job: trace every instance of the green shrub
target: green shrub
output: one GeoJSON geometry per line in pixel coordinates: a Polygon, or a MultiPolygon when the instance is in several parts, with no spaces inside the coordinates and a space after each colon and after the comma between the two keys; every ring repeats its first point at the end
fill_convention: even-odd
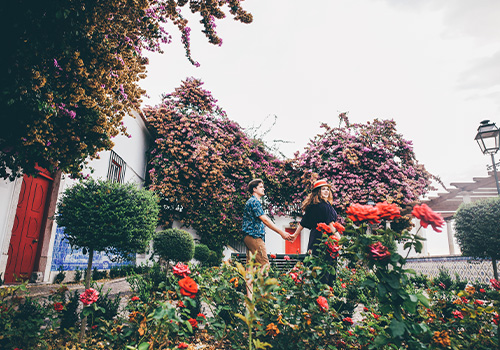
{"type": "Polygon", "coordinates": [[[207,245],[203,244],[197,244],[195,245],[194,258],[197,260],[201,263],[204,264],[207,262],[210,257],[211,250],[209,249],[207,245]]]}
{"type": "Polygon", "coordinates": [[[154,238],[154,242],[153,247],[155,255],[156,254],[161,258],[167,261],[176,261],[187,262],[193,258],[195,249],[193,237],[187,232],[183,230],[174,228],[170,228],[163,231],[158,232],[154,238]]]}
{"type": "Polygon", "coordinates": [[[78,268],[76,268],[74,276],[74,282],[77,283],[81,281],[82,277],[82,270],[81,270],[78,268]]]}

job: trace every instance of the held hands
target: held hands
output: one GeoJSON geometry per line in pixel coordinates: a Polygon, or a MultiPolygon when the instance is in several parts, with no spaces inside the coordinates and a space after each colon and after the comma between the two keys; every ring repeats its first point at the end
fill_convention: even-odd
{"type": "Polygon", "coordinates": [[[292,241],[293,243],[294,237],[290,233],[286,232],[282,232],[282,234],[281,235],[284,240],[292,241]]]}

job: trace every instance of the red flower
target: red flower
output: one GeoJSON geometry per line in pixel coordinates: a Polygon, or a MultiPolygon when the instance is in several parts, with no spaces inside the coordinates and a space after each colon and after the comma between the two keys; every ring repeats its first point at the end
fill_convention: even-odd
{"type": "Polygon", "coordinates": [[[454,318],[458,318],[463,319],[463,314],[459,311],[456,310],[451,313],[454,315],[454,318]]]}
{"type": "Polygon", "coordinates": [[[497,290],[500,290],[500,281],[499,281],[495,279],[490,279],[490,282],[493,288],[497,290]]]}
{"type": "Polygon", "coordinates": [[[355,222],[367,221],[372,224],[379,223],[380,221],[378,208],[370,205],[353,204],[347,209],[346,213],[351,220],[355,222]]]}
{"type": "Polygon", "coordinates": [[[479,290],[481,293],[485,293],[486,291],[482,288],[479,290]]]}
{"type": "Polygon", "coordinates": [[[59,312],[63,310],[64,307],[62,303],[60,302],[55,302],[53,306],[55,311],[59,312]]]}
{"type": "Polygon", "coordinates": [[[178,348],[180,349],[184,349],[188,348],[188,344],[187,344],[183,342],[181,342],[180,344],[179,342],[178,348]]]}
{"type": "Polygon", "coordinates": [[[131,299],[131,301],[138,301],[141,299],[137,296],[133,296],[131,299]]]}
{"type": "Polygon", "coordinates": [[[348,333],[351,337],[352,336],[355,334],[351,333],[353,332],[349,330],[348,333]]]}
{"type": "Polygon", "coordinates": [[[199,317],[206,319],[206,316],[202,313],[200,313],[196,316],[199,317]]]}
{"type": "Polygon", "coordinates": [[[191,272],[188,266],[180,262],[178,262],[172,269],[174,274],[180,277],[187,277],[187,275],[191,273],[191,272]]]}
{"type": "Polygon", "coordinates": [[[86,290],[81,294],[80,295],[80,301],[85,305],[90,305],[98,300],[99,294],[100,293],[95,290],[96,289],[90,288],[86,290]]]}
{"type": "Polygon", "coordinates": [[[372,314],[376,321],[377,320],[380,318],[380,317],[381,316],[374,313],[372,313],[372,314]]]}
{"type": "Polygon", "coordinates": [[[484,303],[484,301],[480,300],[476,300],[475,299],[474,304],[479,305],[483,305],[484,303]]]}
{"type": "Polygon", "coordinates": [[[179,301],[178,306],[178,307],[183,308],[185,308],[185,306],[183,302],[184,301],[179,301]]]}
{"type": "Polygon", "coordinates": [[[393,220],[397,218],[401,217],[400,210],[400,208],[395,204],[390,204],[385,201],[384,202],[375,204],[377,209],[378,209],[379,213],[379,217],[380,219],[393,220]]]}
{"type": "Polygon", "coordinates": [[[325,312],[329,310],[329,306],[326,298],[322,296],[319,296],[316,301],[319,306],[321,311],[325,312]]]}
{"type": "Polygon", "coordinates": [[[366,306],[365,308],[364,306],[363,311],[368,312],[369,310],[366,306]]]}
{"type": "Polygon", "coordinates": [[[341,234],[345,231],[345,227],[341,224],[337,222],[334,222],[333,225],[335,229],[336,229],[339,234],[341,234]]]}
{"type": "Polygon", "coordinates": [[[304,272],[300,270],[295,266],[289,273],[289,275],[296,284],[297,284],[303,281],[301,277],[298,277],[304,272]]]}
{"type": "Polygon", "coordinates": [[[497,325],[499,325],[500,321],[500,316],[499,314],[495,314],[493,320],[493,322],[497,325]]]}
{"type": "Polygon", "coordinates": [[[446,285],[442,282],[440,282],[439,285],[442,289],[446,289],[446,285]]]}
{"type": "Polygon", "coordinates": [[[180,292],[182,295],[194,298],[196,294],[198,291],[198,287],[197,283],[191,278],[189,277],[185,277],[178,282],[178,283],[181,288],[180,292]]]}
{"type": "Polygon", "coordinates": [[[289,259],[291,258],[287,255],[285,255],[283,259],[287,261],[291,260],[289,259]]]}
{"type": "Polygon", "coordinates": [[[346,288],[346,284],[344,283],[342,283],[341,286],[342,288],[346,288]]]}
{"type": "MultiPolygon", "coordinates": [[[[327,245],[327,249],[330,256],[335,259],[336,258],[339,256],[340,246],[335,242],[334,244],[328,241],[324,243],[327,245]]],[[[330,236],[331,239],[335,241],[337,241],[336,237],[332,236],[330,236]]]]}
{"type": "Polygon", "coordinates": [[[196,319],[192,318],[191,318],[187,321],[191,324],[192,328],[196,328],[198,325],[198,323],[196,319]]]}
{"type": "Polygon", "coordinates": [[[388,258],[391,254],[388,250],[388,248],[384,246],[381,242],[376,242],[376,243],[369,245],[370,252],[372,257],[374,260],[378,260],[380,261],[388,258]]]}
{"type": "Polygon", "coordinates": [[[270,254],[270,258],[272,259],[276,259],[276,255],[274,254],[270,254]]]}
{"type": "Polygon", "coordinates": [[[353,321],[350,317],[347,317],[342,320],[342,321],[348,324],[353,325],[354,322],[353,321]]]}
{"type": "Polygon", "coordinates": [[[318,223],[316,230],[319,231],[327,233],[332,233],[331,227],[327,225],[324,223],[318,223]]]}
{"type": "Polygon", "coordinates": [[[430,224],[435,232],[442,232],[438,228],[443,226],[445,222],[440,214],[436,213],[424,203],[420,206],[416,205],[413,209],[412,214],[414,216],[418,219],[420,219],[420,223],[422,227],[427,228],[430,224]]]}

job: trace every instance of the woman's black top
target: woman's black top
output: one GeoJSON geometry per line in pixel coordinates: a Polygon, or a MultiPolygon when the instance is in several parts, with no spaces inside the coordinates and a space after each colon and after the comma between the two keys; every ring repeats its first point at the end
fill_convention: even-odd
{"type": "Polygon", "coordinates": [[[313,254],[315,254],[317,248],[316,244],[317,245],[321,239],[322,233],[316,229],[319,223],[323,223],[327,225],[333,222],[336,222],[338,216],[336,212],[330,203],[323,201],[321,203],[309,205],[306,209],[305,213],[300,223],[301,226],[307,228],[311,230],[308,246],[307,250],[312,250],[313,254]]]}

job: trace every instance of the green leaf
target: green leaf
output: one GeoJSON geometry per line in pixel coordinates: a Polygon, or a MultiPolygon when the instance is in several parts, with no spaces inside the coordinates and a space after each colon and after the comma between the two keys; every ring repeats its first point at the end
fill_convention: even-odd
{"type": "Polygon", "coordinates": [[[248,323],[248,321],[246,317],[238,313],[235,313],[234,315],[242,320],[246,323],[248,323]]]}
{"type": "Polygon", "coordinates": [[[392,320],[389,327],[392,335],[394,338],[403,336],[405,332],[405,326],[404,322],[396,320],[397,319],[392,319],[392,320]]]}
{"type": "Polygon", "coordinates": [[[253,341],[256,349],[266,349],[266,347],[272,347],[271,344],[270,344],[266,342],[262,342],[258,339],[254,339],[253,341]]]}
{"type": "Polygon", "coordinates": [[[419,301],[427,308],[431,307],[430,306],[428,298],[426,297],[422,294],[418,294],[416,295],[419,301]]]}
{"type": "Polygon", "coordinates": [[[167,313],[167,311],[166,309],[162,307],[159,307],[154,311],[153,318],[157,320],[163,319],[167,313]]]}
{"type": "Polygon", "coordinates": [[[149,348],[150,344],[148,342],[144,342],[140,344],[138,348],[138,350],[147,350],[149,348]]]}

